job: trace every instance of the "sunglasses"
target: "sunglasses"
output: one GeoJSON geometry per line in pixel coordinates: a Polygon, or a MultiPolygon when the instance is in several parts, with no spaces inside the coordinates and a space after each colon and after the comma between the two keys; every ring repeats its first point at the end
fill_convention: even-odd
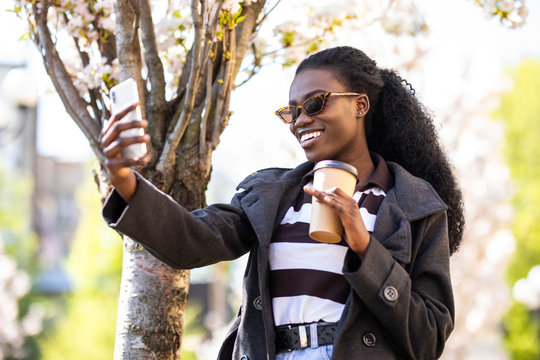
{"type": "Polygon", "coordinates": [[[314,96],[309,98],[301,105],[292,105],[281,108],[274,112],[285,124],[290,124],[295,121],[298,117],[301,109],[309,116],[317,114],[323,111],[327,102],[328,98],[331,96],[357,96],[361,94],[349,92],[338,93],[326,92],[314,96]]]}

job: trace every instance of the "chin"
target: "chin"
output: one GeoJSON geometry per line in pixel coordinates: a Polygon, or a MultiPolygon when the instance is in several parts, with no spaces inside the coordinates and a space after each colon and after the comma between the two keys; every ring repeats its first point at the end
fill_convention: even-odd
{"type": "Polygon", "coordinates": [[[305,153],[307,160],[313,163],[316,163],[323,160],[327,160],[330,158],[327,156],[325,156],[321,154],[316,154],[308,152],[305,152],[305,153]]]}

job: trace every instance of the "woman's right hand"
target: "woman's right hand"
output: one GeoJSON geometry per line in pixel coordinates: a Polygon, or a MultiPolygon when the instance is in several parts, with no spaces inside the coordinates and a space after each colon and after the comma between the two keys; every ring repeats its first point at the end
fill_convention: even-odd
{"type": "Polygon", "coordinates": [[[109,177],[111,183],[126,202],[129,202],[135,191],[136,187],[136,178],[130,167],[136,165],[143,165],[149,162],[150,156],[148,155],[138,159],[126,158],[122,156],[122,150],[128,146],[137,143],[149,143],[151,137],[147,134],[138,136],[120,137],[120,133],[125,130],[136,128],[141,128],[146,129],[148,125],[147,121],[142,119],[128,122],[124,121],[120,122],[124,116],[134,109],[139,104],[135,103],[125,109],[117,113],[112,115],[103,128],[101,136],[101,147],[105,156],[105,164],[109,177]]]}

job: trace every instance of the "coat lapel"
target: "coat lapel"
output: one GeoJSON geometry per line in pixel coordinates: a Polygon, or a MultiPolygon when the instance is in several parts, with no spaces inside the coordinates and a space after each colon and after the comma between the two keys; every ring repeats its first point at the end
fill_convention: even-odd
{"type": "Polygon", "coordinates": [[[251,224],[259,241],[259,247],[268,248],[273,233],[289,208],[297,198],[301,190],[300,186],[302,177],[313,168],[313,163],[306,162],[296,168],[291,170],[279,169],[269,169],[258,172],[249,177],[237,187],[243,189],[248,193],[241,199],[241,205],[251,224]]]}
{"type": "Polygon", "coordinates": [[[410,225],[405,215],[400,207],[396,203],[394,191],[390,191],[386,196],[379,209],[373,233],[373,237],[379,241],[390,253],[394,259],[403,264],[409,264],[411,255],[411,234],[410,225]]]}

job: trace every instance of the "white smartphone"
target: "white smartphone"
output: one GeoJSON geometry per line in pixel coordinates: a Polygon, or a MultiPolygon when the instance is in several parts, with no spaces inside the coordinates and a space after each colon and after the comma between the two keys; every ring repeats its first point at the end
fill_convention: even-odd
{"type": "MultiPolygon", "coordinates": [[[[111,109],[114,114],[121,111],[132,104],[139,101],[137,85],[136,81],[132,78],[128,78],[128,79],[111,88],[110,92],[111,100],[111,109]]],[[[122,154],[123,157],[128,158],[138,159],[144,156],[147,152],[147,148],[145,143],[136,143],[138,144],[133,144],[123,149],[122,154]]],[[[142,115],[140,106],[137,106],[136,108],[125,115],[121,122],[136,120],[142,120],[142,115]]],[[[144,135],[144,129],[140,128],[133,128],[135,129],[123,130],[119,137],[127,137],[144,135]]]]}

